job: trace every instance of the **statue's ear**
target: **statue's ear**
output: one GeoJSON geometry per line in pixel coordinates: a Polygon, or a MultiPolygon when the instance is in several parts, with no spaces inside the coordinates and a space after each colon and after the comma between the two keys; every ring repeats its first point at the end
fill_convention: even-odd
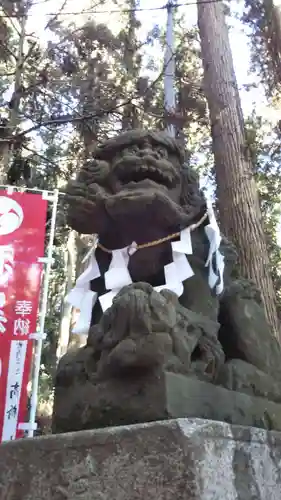
{"type": "Polygon", "coordinates": [[[188,204],[189,192],[190,188],[189,186],[188,177],[187,173],[183,167],[182,171],[181,180],[181,186],[180,201],[180,205],[183,206],[187,205],[188,204]]]}
{"type": "Polygon", "coordinates": [[[191,206],[195,207],[196,205],[201,206],[205,203],[203,194],[200,189],[199,184],[199,177],[197,173],[187,165],[182,166],[181,184],[180,205],[183,206],[191,206]]]}

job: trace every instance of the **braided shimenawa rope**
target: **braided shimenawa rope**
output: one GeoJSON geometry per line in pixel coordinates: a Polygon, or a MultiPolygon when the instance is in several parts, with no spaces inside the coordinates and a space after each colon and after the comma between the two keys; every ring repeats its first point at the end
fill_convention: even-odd
{"type": "MultiPolygon", "coordinates": [[[[180,232],[176,232],[160,239],[150,242],[138,245],[134,245],[134,250],[138,250],[155,246],[171,240],[175,238],[180,236],[180,232]]],[[[199,227],[206,219],[209,216],[206,212],[203,217],[196,223],[189,226],[190,231],[192,231],[199,227]]],[[[98,241],[97,245],[100,249],[107,253],[111,254],[114,251],[105,247],[100,243],[98,241]]]]}

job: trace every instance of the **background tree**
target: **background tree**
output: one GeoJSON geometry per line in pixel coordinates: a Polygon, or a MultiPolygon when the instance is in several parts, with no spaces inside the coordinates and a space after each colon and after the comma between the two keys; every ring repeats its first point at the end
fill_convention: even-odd
{"type": "Polygon", "coordinates": [[[255,177],[258,189],[263,223],[265,228],[266,242],[270,259],[270,268],[274,286],[277,296],[277,310],[279,318],[281,318],[281,248],[277,241],[277,237],[280,224],[281,212],[281,183],[280,166],[281,160],[280,139],[280,132],[279,127],[272,127],[272,123],[253,112],[246,122],[246,139],[253,164],[255,177]]]}
{"type": "Polygon", "coordinates": [[[255,281],[261,293],[267,317],[274,333],[279,339],[280,329],[276,306],[276,297],[271,276],[268,256],[256,184],[253,175],[253,166],[247,145],[240,99],[234,69],[223,5],[221,2],[211,3],[198,2],[198,23],[201,41],[202,59],[204,70],[204,83],[210,114],[218,202],[221,225],[222,230],[228,238],[234,242],[239,252],[239,263],[242,275],[255,281]]]}

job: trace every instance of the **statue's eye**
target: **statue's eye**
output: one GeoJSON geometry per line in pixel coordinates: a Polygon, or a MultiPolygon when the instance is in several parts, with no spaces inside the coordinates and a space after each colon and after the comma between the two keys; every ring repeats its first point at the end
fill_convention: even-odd
{"type": "Polygon", "coordinates": [[[137,154],[138,152],[138,147],[136,146],[132,146],[128,148],[127,151],[129,154],[137,154]]]}
{"type": "Polygon", "coordinates": [[[158,150],[157,151],[159,155],[163,158],[168,158],[168,153],[166,149],[161,147],[156,149],[158,150]]]}

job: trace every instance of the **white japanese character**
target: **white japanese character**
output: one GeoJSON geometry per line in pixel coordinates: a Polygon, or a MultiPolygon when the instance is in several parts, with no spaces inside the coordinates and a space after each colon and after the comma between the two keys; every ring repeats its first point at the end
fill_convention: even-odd
{"type": "Polygon", "coordinates": [[[14,335],[25,335],[29,334],[30,322],[30,320],[26,318],[18,318],[14,323],[14,335]]]}
{"type": "Polygon", "coordinates": [[[7,284],[9,280],[13,273],[14,256],[14,252],[13,247],[7,246],[2,246],[4,245],[0,246],[0,285],[2,286],[7,284]]]}
{"type": "Polygon", "coordinates": [[[17,301],[15,306],[15,310],[16,314],[23,316],[28,315],[30,315],[32,311],[32,303],[31,301],[23,300],[21,301],[17,301]]]}
{"type": "Polygon", "coordinates": [[[5,316],[3,311],[1,309],[0,312],[0,333],[5,333],[6,329],[6,328],[3,323],[7,323],[7,318],[5,316]]]}
{"type": "Polygon", "coordinates": [[[0,292],[0,307],[3,307],[4,306],[6,301],[6,297],[4,292],[0,292]]]}

